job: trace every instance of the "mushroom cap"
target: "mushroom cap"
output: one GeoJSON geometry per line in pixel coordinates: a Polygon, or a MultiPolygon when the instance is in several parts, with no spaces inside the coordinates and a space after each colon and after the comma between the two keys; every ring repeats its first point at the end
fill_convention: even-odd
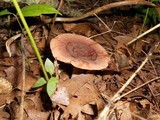
{"type": "Polygon", "coordinates": [[[100,45],[91,39],[84,36],[74,34],[66,33],[65,34],[61,34],[51,40],[50,47],[52,54],[56,59],[62,62],[69,63],[73,65],[75,67],[88,70],[99,70],[103,69],[107,67],[110,60],[109,56],[104,48],[100,45]]]}

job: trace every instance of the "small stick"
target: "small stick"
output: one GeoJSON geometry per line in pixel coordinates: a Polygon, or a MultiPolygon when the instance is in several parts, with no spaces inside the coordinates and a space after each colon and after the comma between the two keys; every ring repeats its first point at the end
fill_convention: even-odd
{"type": "Polygon", "coordinates": [[[106,25],[102,19],[101,21],[101,17],[100,19],[94,12],[94,14],[101,22],[108,30],[108,31],[112,31],[111,30],[107,24],[106,25]]]}
{"type": "Polygon", "coordinates": [[[127,47],[128,46],[139,39],[151,32],[160,27],[160,23],[156,25],[150,29],[143,33],[138,36],[129,42],[127,43],[127,47]]]}
{"type": "MultiPolygon", "coordinates": [[[[120,92],[121,94],[123,90],[127,87],[137,74],[143,67],[147,62],[148,61],[150,56],[151,56],[153,52],[158,46],[160,41],[158,40],[160,39],[157,39],[153,46],[152,46],[145,59],[141,64],[137,70],[133,73],[127,81],[120,89],[112,98],[111,101],[113,103],[117,101],[118,99],[119,101],[121,97],[120,96],[120,92]]],[[[99,120],[106,120],[106,118],[109,112],[109,107],[110,109],[111,105],[106,105],[102,112],[101,113],[98,119],[99,120]]]]}
{"type": "Polygon", "coordinates": [[[25,69],[25,50],[23,40],[23,35],[20,41],[21,43],[22,60],[22,87],[21,85],[22,88],[21,93],[21,97],[20,110],[20,114],[19,118],[20,116],[19,120],[23,120],[24,116],[23,114],[24,108],[24,103],[25,89],[25,75],[26,77],[25,71],[26,67],[25,69]]]}
{"type": "Polygon", "coordinates": [[[148,84],[156,80],[160,79],[160,77],[155,77],[157,78],[154,78],[149,81],[148,81],[141,85],[133,89],[128,92],[123,94],[120,96],[119,97],[120,99],[129,94],[135,91],[148,84]]]}
{"type": "Polygon", "coordinates": [[[124,6],[129,5],[143,5],[154,6],[156,5],[152,3],[147,1],[143,1],[131,0],[133,1],[129,0],[125,0],[125,1],[116,2],[104,5],[105,6],[98,7],[98,8],[84,14],[80,16],[76,17],[69,18],[59,17],[56,18],[55,21],[67,22],[71,22],[80,20],[86,18],[90,16],[94,16],[92,15],[97,14],[103,11],[108,10],[112,8],[124,6]]]}

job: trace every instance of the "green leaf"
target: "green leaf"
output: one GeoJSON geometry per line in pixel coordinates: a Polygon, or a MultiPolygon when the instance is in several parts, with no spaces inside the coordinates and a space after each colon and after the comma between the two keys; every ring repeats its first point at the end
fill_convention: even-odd
{"type": "Polygon", "coordinates": [[[7,15],[13,14],[6,9],[0,12],[0,16],[7,15]]]}
{"type": "Polygon", "coordinates": [[[60,14],[60,15],[62,14],[53,7],[49,5],[45,4],[31,4],[33,5],[26,6],[21,9],[22,12],[25,17],[29,17],[40,16],[42,14],[60,14]]]}
{"type": "Polygon", "coordinates": [[[151,0],[151,2],[159,2],[159,0],[151,0]]]}
{"type": "Polygon", "coordinates": [[[46,71],[50,74],[51,77],[54,73],[54,64],[47,58],[45,62],[45,67],[46,71]]]}
{"type": "Polygon", "coordinates": [[[42,77],[31,87],[33,88],[37,88],[42,86],[47,83],[45,79],[42,77]]]}
{"type": "Polygon", "coordinates": [[[59,82],[57,78],[53,77],[51,77],[47,83],[47,92],[50,97],[54,92],[55,92],[57,83],[59,82]]]}

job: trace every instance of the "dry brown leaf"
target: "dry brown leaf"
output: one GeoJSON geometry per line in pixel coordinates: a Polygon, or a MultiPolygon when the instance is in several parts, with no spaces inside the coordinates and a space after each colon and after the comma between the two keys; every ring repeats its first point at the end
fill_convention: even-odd
{"type": "Polygon", "coordinates": [[[129,41],[133,39],[133,37],[128,35],[131,35],[130,34],[123,36],[117,36],[113,38],[117,41],[116,49],[125,48],[126,48],[125,44],[129,42],[129,41]]]}
{"type": "Polygon", "coordinates": [[[101,109],[103,105],[102,105],[103,103],[101,99],[99,98],[100,96],[96,93],[98,93],[94,87],[95,86],[92,86],[91,84],[85,83],[83,87],[82,86],[72,98],[71,96],[70,103],[64,111],[63,117],[66,118],[70,117],[69,116],[70,113],[74,119],[81,110],[82,112],[82,109],[85,104],[89,104],[91,102],[95,102],[98,108],[101,107],[101,109]]]}
{"type": "MultiPolygon", "coordinates": [[[[137,27],[138,26],[134,26],[131,33],[128,34],[124,36],[117,36],[113,38],[117,41],[116,49],[117,51],[115,54],[115,59],[119,69],[122,70],[120,69],[124,69],[128,68],[131,63],[130,59],[129,57],[131,56],[131,52],[130,51],[126,45],[127,43],[137,36],[139,31],[137,27]]],[[[138,43],[141,42],[141,44],[137,44],[135,48],[135,49],[137,52],[141,52],[142,44],[143,46],[142,42],[143,43],[142,41],[138,41],[138,43]]]]}
{"type": "Polygon", "coordinates": [[[77,120],[85,120],[85,116],[80,112],[79,111],[77,118],[77,120]]]}
{"type": "Polygon", "coordinates": [[[141,99],[140,103],[144,109],[145,107],[146,109],[147,105],[150,105],[150,102],[146,99],[142,100],[141,99]]]}
{"type": "MultiPolygon", "coordinates": [[[[59,117],[60,117],[60,111],[57,110],[56,108],[53,112],[54,115],[54,120],[59,120],[59,117]]],[[[53,120],[53,119],[50,119],[50,120],[53,120]]],[[[50,117],[51,118],[52,116],[50,117]]],[[[52,115],[52,114],[51,114],[52,115]]]]}
{"type": "MultiPolygon", "coordinates": [[[[24,101],[24,111],[25,109],[24,116],[24,120],[47,120],[47,119],[49,116],[50,112],[41,112],[45,109],[44,108],[41,98],[40,94],[26,94],[24,101]]],[[[10,108],[13,115],[12,117],[15,118],[19,119],[20,115],[19,117],[20,104],[19,106],[20,101],[17,101],[13,100],[10,104],[8,103],[10,108]]],[[[15,99],[15,96],[17,100],[20,100],[21,92],[19,92],[19,95],[15,95],[13,96],[14,98],[12,99],[15,99]]]]}
{"type": "Polygon", "coordinates": [[[124,36],[125,35],[121,36],[117,36],[113,38],[117,41],[116,49],[125,48],[127,47],[125,45],[130,41],[137,36],[139,31],[138,26],[134,25],[132,31],[131,29],[132,32],[124,36]]]}
{"type": "MultiPolygon", "coordinates": [[[[33,85],[38,79],[36,76],[31,73],[26,71],[25,84],[25,90],[27,93],[30,89],[31,91],[31,88],[33,85]]],[[[17,75],[18,79],[17,77],[17,83],[16,87],[21,90],[22,88],[22,71],[20,67],[18,71],[19,71],[18,77],[17,75]]]]}
{"type": "Polygon", "coordinates": [[[15,81],[14,78],[15,80],[17,73],[17,69],[13,66],[9,66],[11,67],[6,67],[8,68],[4,69],[5,74],[6,72],[6,78],[13,84],[11,85],[15,85],[15,81]]]}
{"type": "Polygon", "coordinates": [[[2,66],[6,65],[5,66],[11,67],[9,66],[14,66],[17,65],[15,66],[19,65],[19,64],[21,60],[21,58],[16,58],[18,59],[13,58],[15,59],[11,58],[2,58],[4,59],[0,59],[0,65],[2,66]]]}
{"type": "Polygon", "coordinates": [[[145,119],[149,118],[152,114],[151,113],[151,104],[147,99],[143,99],[141,100],[137,103],[138,102],[131,102],[130,105],[130,110],[132,114],[132,118],[135,119],[139,119],[140,118],[145,119]]]}
{"type": "MultiPolygon", "coordinates": [[[[82,74],[80,75],[76,75],[72,78],[69,80],[67,80],[58,84],[58,88],[60,88],[65,87],[68,92],[69,98],[69,104],[66,108],[62,109],[64,110],[63,118],[68,119],[68,118],[71,113],[72,118],[75,118],[82,109],[84,105],[91,103],[89,102],[93,102],[97,105],[97,109],[99,110],[103,108],[103,102],[101,98],[99,93],[92,83],[95,78],[95,76],[90,74],[85,74],[87,75],[82,74]]],[[[52,97],[51,95],[51,99],[54,98],[54,94],[52,97]]]]}
{"type": "MultiPolygon", "coordinates": [[[[13,65],[16,66],[17,67],[10,66],[11,67],[8,67],[5,69],[4,70],[6,74],[6,78],[11,82],[13,86],[18,88],[21,89],[22,79],[22,68],[20,67],[18,67],[20,65],[13,65]]],[[[26,83],[25,90],[28,91],[31,89],[32,85],[36,82],[38,78],[30,72],[26,71],[26,83]]],[[[38,67],[37,68],[38,70],[38,67]]]]}
{"type": "Polygon", "coordinates": [[[25,97],[24,106],[26,110],[35,109],[39,111],[43,110],[43,105],[42,101],[40,97],[40,94],[38,93],[36,94],[31,95],[33,94],[30,95],[26,95],[25,97]]]}
{"type": "Polygon", "coordinates": [[[25,50],[25,55],[29,57],[30,56],[35,56],[35,53],[31,45],[29,40],[27,39],[23,39],[23,42],[25,50]]]}
{"type": "Polygon", "coordinates": [[[89,37],[90,35],[91,37],[91,27],[89,23],[64,23],[63,26],[64,30],[67,30],[65,31],[79,34],[84,35],[89,37]]]}
{"type": "Polygon", "coordinates": [[[9,120],[10,118],[10,117],[9,113],[5,111],[3,107],[1,108],[0,109],[0,120],[9,120]]]}
{"type": "Polygon", "coordinates": [[[158,114],[154,114],[156,115],[152,115],[147,119],[150,120],[160,120],[160,115],[158,114]]]}
{"type": "Polygon", "coordinates": [[[69,105],[69,97],[67,89],[64,87],[59,87],[61,88],[57,88],[56,93],[55,91],[54,96],[51,97],[51,100],[59,104],[65,105],[69,105]]]}
{"type": "Polygon", "coordinates": [[[40,75],[41,73],[41,67],[38,61],[36,60],[31,60],[30,63],[31,63],[30,70],[33,74],[34,75],[40,75]]]}
{"type": "Polygon", "coordinates": [[[129,58],[126,56],[127,55],[119,51],[117,51],[114,55],[116,62],[118,66],[118,70],[120,70],[128,68],[130,64],[129,62],[129,58]]]}
{"type": "Polygon", "coordinates": [[[0,94],[5,94],[9,93],[12,89],[12,84],[6,79],[2,77],[0,77],[0,94]]]}
{"type": "MultiPolygon", "coordinates": [[[[126,101],[118,101],[115,105],[116,110],[117,114],[116,112],[118,119],[119,120],[133,120],[132,117],[131,112],[129,107],[130,105],[130,103],[126,101]]],[[[114,117],[115,117],[115,115],[111,116],[114,117]]]]}
{"type": "Polygon", "coordinates": [[[44,112],[38,111],[34,109],[30,109],[32,110],[27,110],[28,118],[26,119],[37,120],[47,120],[49,118],[50,112],[44,112]]]}
{"type": "Polygon", "coordinates": [[[81,111],[86,114],[90,115],[94,115],[94,112],[90,104],[85,104],[87,105],[84,105],[81,111]]]}

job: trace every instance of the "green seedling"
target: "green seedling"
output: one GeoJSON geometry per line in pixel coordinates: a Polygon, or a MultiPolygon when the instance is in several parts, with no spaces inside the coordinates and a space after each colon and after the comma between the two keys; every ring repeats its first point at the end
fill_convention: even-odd
{"type": "Polygon", "coordinates": [[[46,70],[50,75],[51,78],[52,76],[53,75],[55,71],[54,70],[54,64],[47,58],[45,62],[45,68],[46,70]]]}
{"type": "MultiPolygon", "coordinates": [[[[24,17],[34,17],[39,16],[43,14],[57,14],[61,15],[62,14],[53,7],[49,5],[45,4],[31,4],[33,5],[26,6],[22,8],[21,9],[22,13],[24,17]]],[[[2,11],[0,11],[0,16],[7,15],[9,15],[14,14],[10,12],[6,9],[2,11]]]]}
{"type": "MultiPolygon", "coordinates": [[[[135,6],[134,8],[137,13],[137,17],[138,16],[142,17],[144,24],[150,24],[154,25],[160,22],[160,17],[157,10],[156,11],[156,7],[151,7],[151,8],[144,6],[135,6]]],[[[156,2],[159,2],[159,0],[152,0],[150,1],[156,4],[156,2]]]]}
{"type": "MultiPolygon", "coordinates": [[[[35,41],[33,37],[26,21],[24,17],[27,16],[38,16],[42,14],[60,14],[60,12],[59,12],[54,8],[48,5],[43,4],[41,5],[36,4],[36,5],[34,4],[27,7],[21,8],[23,9],[23,13],[19,6],[17,2],[17,0],[12,0],[13,3],[17,11],[17,13],[21,20],[24,27],[25,28],[27,33],[30,40],[30,42],[34,50],[37,57],[42,68],[43,74],[44,72],[45,80],[47,80],[48,82],[49,79],[43,63],[41,56],[38,49],[35,41]],[[23,15],[24,13],[25,15],[25,16],[23,15]],[[37,9],[39,10],[36,10],[37,9]]],[[[1,11],[0,14],[1,15],[7,15],[12,14],[7,10],[3,10],[5,11],[1,11]]]]}
{"type": "Polygon", "coordinates": [[[54,93],[56,89],[56,85],[57,85],[59,81],[58,80],[56,77],[52,77],[48,80],[47,85],[47,92],[50,97],[53,93],[54,93]]]}
{"type": "Polygon", "coordinates": [[[32,17],[39,16],[43,14],[60,14],[60,15],[62,14],[53,7],[49,5],[45,4],[31,4],[33,5],[26,6],[21,9],[22,12],[25,17],[32,17]]]}
{"type": "MultiPolygon", "coordinates": [[[[45,61],[45,65],[44,65],[40,54],[35,41],[33,38],[33,37],[27,23],[24,17],[29,17],[38,16],[42,14],[61,14],[61,13],[51,6],[43,4],[42,5],[36,4],[30,5],[25,7],[21,9],[20,8],[17,2],[17,0],[12,0],[13,3],[17,11],[17,14],[20,18],[23,24],[24,28],[25,28],[29,38],[32,46],[38,59],[43,71],[44,75],[45,78],[41,78],[34,84],[32,88],[35,88],[40,87],[46,84],[47,84],[47,92],[49,96],[54,93],[54,92],[56,88],[56,84],[58,83],[58,79],[55,77],[53,77],[54,71],[54,66],[52,62],[48,59],[45,61]],[[49,79],[47,72],[48,74],[49,72],[50,77],[49,79]]],[[[7,9],[0,12],[0,16],[4,15],[8,15],[13,14],[7,10],[7,9]]]]}
{"type": "Polygon", "coordinates": [[[2,11],[0,11],[0,16],[6,15],[10,15],[13,14],[6,9],[2,11]]]}
{"type": "MultiPolygon", "coordinates": [[[[137,12],[137,16],[138,16],[142,17],[143,21],[143,24],[139,33],[140,34],[143,32],[144,28],[146,25],[146,24],[153,25],[158,24],[160,21],[160,17],[156,8],[154,7],[155,8],[151,8],[143,6],[136,6],[134,7],[137,12]]],[[[152,0],[150,1],[154,3],[159,2],[159,0],[152,0]]]]}
{"type": "Polygon", "coordinates": [[[46,79],[42,77],[39,79],[38,80],[32,87],[33,88],[37,88],[42,86],[46,84],[48,82],[45,80],[46,79]]]}
{"type": "Polygon", "coordinates": [[[59,82],[57,78],[53,76],[54,74],[54,68],[55,68],[53,63],[47,58],[45,62],[45,69],[47,72],[48,74],[49,72],[50,77],[48,81],[46,80],[44,80],[46,79],[42,77],[31,87],[33,88],[37,88],[42,86],[46,84],[47,84],[46,87],[48,95],[50,96],[55,92],[56,88],[56,86],[58,83],[59,82]]]}

